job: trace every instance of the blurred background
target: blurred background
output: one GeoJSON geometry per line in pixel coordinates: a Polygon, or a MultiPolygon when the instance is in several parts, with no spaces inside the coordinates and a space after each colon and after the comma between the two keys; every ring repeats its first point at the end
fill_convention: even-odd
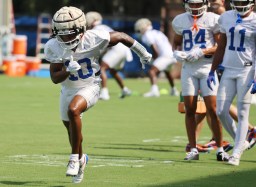
{"type": "MultiPolygon", "coordinates": [[[[136,39],[136,36],[134,32],[134,24],[137,19],[144,17],[148,18],[152,21],[154,29],[162,30],[168,37],[171,43],[172,39],[171,21],[176,15],[184,11],[182,4],[182,0],[97,0],[40,0],[0,0],[0,26],[1,40],[0,63],[0,72],[12,76],[24,76],[24,68],[26,68],[25,75],[40,76],[49,76],[43,54],[43,48],[48,39],[51,34],[51,20],[54,13],[63,6],[75,6],[83,10],[85,13],[89,11],[95,11],[100,12],[103,16],[103,23],[110,26],[115,30],[124,32],[136,39]],[[20,64],[8,62],[18,61],[20,64]],[[19,70],[22,72],[14,72],[19,70]]],[[[146,76],[148,68],[143,72],[141,70],[139,60],[134,54],[134,63],[126,63],[126,64],[123,70],[124,75],[128,77],[133,77],[146,76]]],[[[179,75],[178,71],[174,70],[174,77],[178,77],[179,75]]]]}

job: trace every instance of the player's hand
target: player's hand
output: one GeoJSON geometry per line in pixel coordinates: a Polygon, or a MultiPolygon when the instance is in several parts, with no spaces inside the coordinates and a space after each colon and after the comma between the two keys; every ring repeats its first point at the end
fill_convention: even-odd
{"type": "Polygon", "coordinates": [[[212,90],[213,90],[211,86],[212,81],[215,86],[216,84],[215,75],[214,71],[210,71],[207,79],[207,86],[212,90]]]}
{"type": "Polygon", "coordinates": [[[252,80],[254,81],[251,81],[250,87],[252,84],[251,92],[249,93],[254,94],[256,93],[256,80],[252,80]]]}
{"type": "Polygon", "coordinates": [[[198,47],[199,48],[195,48],[190,51],[187,56],[187,59],[188,61],[193,63],[199,60],[200,58],[204,56],[204,54],[202,49],[198,47]]]}
{"type": "Polygon", "coordinates": [[[152,60],[152,54],[148,53],[144,56],[140,57],[140,61],[142,65],[142,69],[145,69],[145,64],[151,64],[152,60]]]}
{"type": "Polygon", "coordinates": [[[174,57],[177,61],[183,63],[181,62],[186,62],[187,60],[187,53],[183,51],[181,51],[175,50],[173,54],[174,57]]]}
{"type": "Polygon", "coordinates": [[[67,71],[73,74],[76,73],[80,68],[81,70],[81,67],[78,63],[77,61],[73,61],[73,57],[71,55],[71,59],[68,66],[66,70],[67,71]]]}

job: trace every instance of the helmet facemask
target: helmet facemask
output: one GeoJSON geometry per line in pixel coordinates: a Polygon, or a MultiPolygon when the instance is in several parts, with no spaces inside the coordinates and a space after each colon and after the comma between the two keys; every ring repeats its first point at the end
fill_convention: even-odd
{"type": "Polygon", "coordinates": [[[208,6],[208,4],[206,0],[184,0],[184,4],[186,12],[190,13],[193,17],[194,16],[198,17],[204,14],[205,11],[206,13],[208,6]]]}
{"type": "Polygon", "coordinates": [[[84,13],[79,9],[75,7],[64,7],[55,13],[55,14],[52,21],[52,25],[53,35],[57,37],[56,38],[58,42],[63,49],[73,49],[78,46],[78,45],[81,41],[84,32],[86,27],[86,21],[84,13]]]}
{"type": "Polygon", "coordinates": [[[231,0],[230,5],[232,9],[236,11],[239,15],[243,16],[245,15],[251,11],[253,6],[254,6],[254,0],[231,0]]]}
{"type": "Polygon", "coordinates": [[[57,31],[56,38],[60,45],[63,49],[73,49],[81,42],[82,34],[83,36],[83,31],[78,31],[82,29],[71,29],[69,30],[61,30],[57,31]]]}

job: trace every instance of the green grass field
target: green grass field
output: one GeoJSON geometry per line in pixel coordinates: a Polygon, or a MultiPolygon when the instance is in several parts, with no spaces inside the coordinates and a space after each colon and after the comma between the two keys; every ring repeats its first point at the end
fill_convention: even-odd
{"type": "MultiPolygon", "coordinates": [[[[118,98],[120,91],[113,80],[109,80],[111,100],[107,101],[100,101],[83,116],[84,151],[88,154],[90,159],[86,169],[84,182],[75,186],[101,187],[132,187],[136,186],[147,187],[158,187],[173,186],[178,187],[219,186],[255,186],[254,182],[256,169],[256,152],[255,148],[244,153],[239,167],[231,166],[216,161],[215,152],[200,154],[200,161],[184,162],[185,152],[185,146],[187,142],[183,115],[177,112],[177,105],[179,98],[164,95],[159,98],[144,98],[140,95],[149,90],[149,79],[126,79],[127,86],[135,91],[135,95],[122,100],[118,98]]],[[[70,152],[66,131],[59,118],[59,99],[60,85],[53,85],[49,79],[28,77],[20,78],[11,78],[1,75],[0,82],[0,186],[50,186],[55,187],[74,186],[71,182],[71,178],[65,177],[66,167],[70,152]]],[[[210,138],[210,131],[206,125],[200,137],[200,142],[206,143],[210,138]]],[[[256,122],[256,107],[252,105],[250,121],[256,122]]],[[[167,81],[159,81],[159,87],[168,89],[167,81]]],[[[225,132],[225,140],[231,140],[225,132]]],[[[179,82],[177,80],[178,88],[180,88],[179,82]]]]}

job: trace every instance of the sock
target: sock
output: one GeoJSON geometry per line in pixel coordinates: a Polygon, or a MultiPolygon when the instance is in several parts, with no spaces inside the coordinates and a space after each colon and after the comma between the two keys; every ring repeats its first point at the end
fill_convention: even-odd
{"type": "Polygon", "coordinates": [[[224,151],[223,147],[218,147],[217,149],[217,153],[221,152],[225,152],[224,151]]]}
{"type": "Polygon", "coordinates": [[[70,156],[70,160],[77,161],[79,160],[79,154],[71,154],[70,156]]]}
{"type": "Polygon", "coordinates": [[[198,152],[197,148],[191,148],[191,152],[195,152],[198,153],[198,152]]]}
{"type": "Polygon", "coordinates": [[[83,164],[85,159],[85,155],[83,153],[82,156],[79,161],[80,164],[83,164]]]}
{"type": "Polygon", "coordinates": [[[151,90],[154,91],[158,91],[158,86],[154,84],[153,86],[152,84],[151,90]]]}

